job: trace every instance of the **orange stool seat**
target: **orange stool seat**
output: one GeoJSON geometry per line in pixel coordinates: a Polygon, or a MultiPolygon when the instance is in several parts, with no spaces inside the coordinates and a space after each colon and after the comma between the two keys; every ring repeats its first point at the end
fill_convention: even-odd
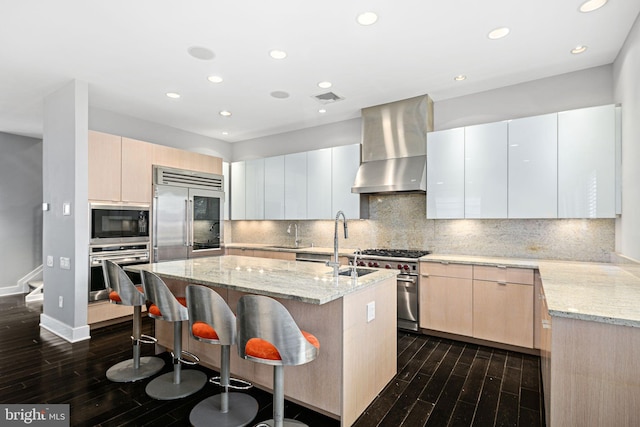
{"type": "MultiPolygon", "coordinates": [[[[116,303],[122,302],[122,300],[118,292],[114,290],[110,292],[109,297],[110,300],[116,303]]],[[[136,286],[136,287],[139,292],[142,293],[144,292],[142,286],[140,285],[136,286]]]]}
{"type": "MultiPolygon", "coordinates": [[[[274,345],[264,339],[258,338],[252,338],[246,343],[245,350],[246,355],[256,358],[271,360],[282,360],[280,354],[274,345]]],[[[320,348],[319,340],[313,335],[305,331],[301,330],[300,332],[309,343],[318,349],[320,348]]]]}
{"type": "Polygon", "coordinates": [[[192,329],[192,334],[197,337],[204,339],[213,340],[218,340],[219,338],[216,332],[211,326],[206,323],[201,321],[193,322],[192,329]]]}
{"type": "MultiPolygon", "coordinates": [[[[156,304],[151,304],[148,309],[148,313],[154,316],[158,317],[162,317],[161,311],[160,310],[157,306],[156,304]]],[[[185,297],[176,297],[176,299],[181,305],[185,307],[187,306],[186,299],[185,297]]]]}

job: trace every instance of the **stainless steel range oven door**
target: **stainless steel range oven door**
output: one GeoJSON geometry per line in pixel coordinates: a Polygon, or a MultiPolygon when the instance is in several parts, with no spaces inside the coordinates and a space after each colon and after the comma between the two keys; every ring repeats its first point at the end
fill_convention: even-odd
{"type": "MultiPolygon", "coordinates": [[[[89,270],[89,294],[88,298],[90,302],[99,300],[108,299],[110,290],[107,287],[104,278],[102,266],[103,261],[108,259],[122,266],[149,263],[150,258],[149,247],[149,242],[144,243],[128,245],[116,245],[112,246],[106,245],[99,245],[90,247],[89,270]]],[[[141,283],[139,274],[127,272],[135,284],[141,283]]]]}
{"type": "Polygon", "coordinates": [[[408,275],[404,274],[397,277],[397,325],[399,329],[404,329],[412,331],[419,331],[418,319],[419,317],[418,294],[418,275],[408,275]]]}

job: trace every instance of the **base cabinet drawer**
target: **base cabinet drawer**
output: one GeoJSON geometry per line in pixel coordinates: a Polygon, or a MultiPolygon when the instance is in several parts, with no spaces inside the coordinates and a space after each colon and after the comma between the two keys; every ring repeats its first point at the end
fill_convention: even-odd
{"type": "Polygon", "coordinates": [[[533,348],[533,331],[534,327],[533,310],[533,286],[513,283],[473,280],[473,337],[522,347],[533,348]]]}

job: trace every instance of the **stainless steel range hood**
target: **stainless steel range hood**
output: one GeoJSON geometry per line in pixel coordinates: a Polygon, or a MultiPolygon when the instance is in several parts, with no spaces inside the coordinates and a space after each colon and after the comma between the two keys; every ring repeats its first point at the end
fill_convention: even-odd
{"type": "Polygon", "coordinates": [[[433,130],[433,103],[427,94],[418,97],[362,109],[362,161],[352,188],[352,193],[368,194],[406,192],[426,192],[426,132],[433,130]]]}

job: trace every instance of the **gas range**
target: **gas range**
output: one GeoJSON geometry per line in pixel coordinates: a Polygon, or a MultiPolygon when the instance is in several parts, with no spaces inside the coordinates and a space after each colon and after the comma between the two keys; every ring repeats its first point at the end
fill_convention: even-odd
{"type": "Polygon", "coordinates": [[[356,254],[350,256],[352,263],[355,258],[358,266],[365,266],[377,268],[398,269],[403,274],[417,274],[418,266],[417,258],[430,254],[430,251],[424,250],[385,249],[365,249],[356,254]]]}

